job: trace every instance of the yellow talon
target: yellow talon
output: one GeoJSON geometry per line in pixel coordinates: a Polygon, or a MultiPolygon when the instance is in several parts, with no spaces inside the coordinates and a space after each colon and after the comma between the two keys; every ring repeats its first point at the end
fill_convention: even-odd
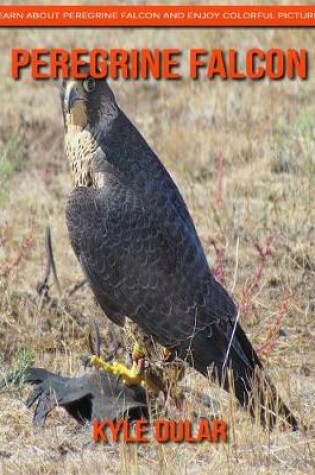
{"type": "Polygon", "coordinates": [[[127,368],[124,364],[114,361],[113,363],[109,363],[94,355],[90,359],[90,364],[95,367],[116,375],[121,376],[123,383],[129,386],[136,385],[140,384],[145,381],[144,374],[141,374],[138,369],[137,364],[134,362],[131,369],[127,368]]]}
{"type": "Polygon", "coordinates": [[[112,373],[111,368],[112,370],[112,365],[104,361],[104,360],[99,357],[95,355],[92,355],[90,358],[90,364],[96,368],[102,369],[111,373],[112,373]]]}
{"type": "Polygon", "coordinates": [[[128,386],[137,385],[141,385],[147,388],[157,395],[164,387],[164,385],[162,376],[150,366],[146,369],[145,364],[146,351],[143,346],[137,342],[135,342],[133,348],[132,355],[133,363],[130,369],[123,364],[117,361],[110,363],[95,355],[90,357],[90,365],[110,373],[121,377],[124,384],[128,386]]]}

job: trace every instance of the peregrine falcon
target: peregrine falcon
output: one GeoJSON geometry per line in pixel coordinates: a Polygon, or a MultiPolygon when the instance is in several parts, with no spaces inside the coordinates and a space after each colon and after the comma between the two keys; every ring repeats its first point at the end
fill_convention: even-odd
{"type": "MultiPolygon", "coordinates": [[[[136,128],[120,108],[106,80],[96,80],[89,76],[82,80],[64,80],[61,92],[65,134],[65,151],[71,167],[74,180],[74,188],[70,195],[66,210],[66,218],[71,244],[98,302],[109,319],[120,325],[124,325],[126,317],[173,355],[187,362],[204,376],[213,376],[225,390],[233,390],[241,405],[249,408],[252,415],[258,416],[264,426],[272,427],[278,420],[284,420],[294,429],[298,428],[296,419],[279,397],[275,387],[268,381],[259,358],[238,322],[238,310],[232,298],[212,274],[192,219],[178,188],[157,156],[136,128]]],[[[135,364],[131,370],[116,362],[112,366],[105,362],[104,369],[121,375],[127,384],[138,383],[141,379],[135,364]]],[[[94,358],[94,363],[101,367],[103,363],[94,358]]]]}

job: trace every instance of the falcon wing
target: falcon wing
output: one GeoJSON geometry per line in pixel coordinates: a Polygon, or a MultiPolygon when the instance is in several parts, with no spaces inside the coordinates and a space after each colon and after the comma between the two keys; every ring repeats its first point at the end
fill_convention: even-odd
{"type": "Polygon", "coordinates": [[[205,256],[192,219],[185,203],[175,183],[162,163],[153,151],[139,131],[126,116],[123,111],[119,110],[119,114],[110,130],[106,133],[106,137],[100,143],[100,149],[106,158],[107,166],[112,165],[115,169],[115,173],[119,173],[122,178],[127,180],[128,185],[133,187],[133,189],[150,200],[152,196],[159,197],[167,201],[167,205],[175,210],[177,215],[177,220],[181,220],[182,224],[185,228],[187,233],[195,240],[199,248],[199,252],[205,256]]]}
{"type": "MultiPolygon", "coordinates": [[[[102,161],[104,186],[99,190],[80,187],[73,191],[67,207],[67,222],[71,241],[77,256],[87,275],[95,295],[105,312],[108,307],[113,307],[139,324],[147,334],[151,335],[161,344],[177,351],[180,356],[185,357],[189,348],[196,367],[203,365],[202,372],[207,372],[206,367],[214,361],[223,365],[236,314],[236,309],[233,301],[219,283],[212,276],[199,241],[178,215],[169,195],[163,196],[159,193],[141,195],[138,190],[126,184],[123,178],[109,163],[102,161]]],[[[245,365],[251,366],[251,362],[236,341],[232,345],[245,365]]]]}

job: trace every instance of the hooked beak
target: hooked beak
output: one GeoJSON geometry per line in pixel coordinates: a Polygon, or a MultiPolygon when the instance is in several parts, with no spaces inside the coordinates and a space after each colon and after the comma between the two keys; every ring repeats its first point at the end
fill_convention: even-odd
{"type": "Polygon", "coordinates": [[[82,92],[76,83],[72,82],[73,83],[68,84],[64,93],[63,112],[64,110],[65,123],[69,125],[73,125],[83,129],[88,125],[88,112],[87,105],[89,101],[85,98],[83,90],[82,92]]]}
{"type": "Polygon", "coordinates": [[[75,89],[75,87],[69,87],[66,92],[64,102],[65,100],[65,108],[69,114],[74,104],[79,98],[75,89]]]}

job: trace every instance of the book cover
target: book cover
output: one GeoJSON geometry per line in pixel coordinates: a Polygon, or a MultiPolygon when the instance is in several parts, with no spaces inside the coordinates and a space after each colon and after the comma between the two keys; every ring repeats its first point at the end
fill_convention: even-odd
{"type": "Polygon", "coordinates": [[[314,473],[314,461],[315,207],[315,121],[313,98],[315,91],[315,6],[310,2],[237,3],[217,2],[132,2],[69,2],[8,2],[0,7],[1,82],[0,135],[0,449],[1,473],[190,473],[314,473]]]}

